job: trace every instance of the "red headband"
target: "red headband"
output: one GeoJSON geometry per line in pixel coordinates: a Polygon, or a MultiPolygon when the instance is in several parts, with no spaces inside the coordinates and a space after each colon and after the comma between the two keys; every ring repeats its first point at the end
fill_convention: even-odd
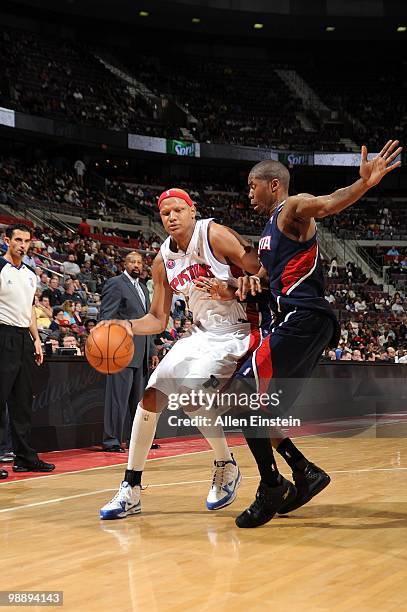
{"type": "Polygon", "coordinates": [[[175,188],[170,189],[165,191],[159,196],[158,203],[158,208],[160,208],[162,201],[168,198],[174,197],[182,199],[184,201],[191,207],[195,204],[187,193],[179,189],[175,188]]]}

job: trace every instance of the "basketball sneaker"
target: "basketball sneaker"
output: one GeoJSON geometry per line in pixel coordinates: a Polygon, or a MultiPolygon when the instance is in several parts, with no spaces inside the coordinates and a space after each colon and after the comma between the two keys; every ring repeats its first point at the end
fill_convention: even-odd
{"type": "Polygon", "coordinates": [[[296,499],[288,500],[279,508],[278,513],[281,514],[285,514],[291,512],[304,505],[329,485],[331,479],[327,473],[313,463],[308,463],[304,470],[305,471],[293,471],[293,477],[297,491],[296,499]]]}
{"type": "Polygon", "coordinates": [[[276,487],[272,487],[261,481],[257,490],[255,499],[251,506],[238,516],[235,520],[236,525],[241,528],[252,528],[260,526],[270,521],[279,510],[284,503],[290,502],[296,498],[297,492],[295,486],[289,481],[282,477],[282,484],[276,487]]]}
{"type": "Polygon", "coordinates": [[[211,488],[210,488],[207,499],[206,504],[208,510],[216,510],[224,507],[232,503],[236,497],[237,489],[241,481],[241,474],[236,462],[232,456],[232,460],[224,461],[214,461],[214,470],[211,488]]]}
{"type": "Polygon", "coordinates": [[[107,520],[124,518],[132,514],[136,514],[141,512],[141,500],[140,502],[141,487],[137,485],[138,486],[131,487],[129,483],[125,481],[122,481],[119,490],[109,503],[101,508],[100,513],[100,519],[107,520]]]}

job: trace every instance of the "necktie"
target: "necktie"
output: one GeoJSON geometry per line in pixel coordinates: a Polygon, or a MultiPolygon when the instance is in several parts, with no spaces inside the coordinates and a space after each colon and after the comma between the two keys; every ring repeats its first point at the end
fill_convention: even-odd
{"type": "Polygon", "coordinates": [[[146,301],[144,293],[141,288],[138,280],[134,280],[133,283],[139,295],[144,308],[145,310],[146,308],[146,301]]]}

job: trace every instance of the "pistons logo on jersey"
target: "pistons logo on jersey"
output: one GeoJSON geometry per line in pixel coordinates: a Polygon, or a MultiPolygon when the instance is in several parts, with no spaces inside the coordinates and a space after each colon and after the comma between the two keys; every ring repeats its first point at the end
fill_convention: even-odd
{"type": "Polygon", "coordinates": [[[201,276],[210,278],[209,277],[213,278],[214,276],[209,265],[204,263],[200,264],[194,264],[184,269],[169,283],[172,289],[175,291],[184,286],[184,285],[201,276]]]}
{"type": "Polygon", "coordinates": [[[269,235],[266,236],[262,237],[259,242],[258,252],[260,253],[260,251],[265,250],[271,251],[271,236],[269,235]]]}
{"type": "Polygon", "coordinates": [[[169,269],[173,269],[175,266],[175,261],[173,259],[169,259],[166,264],[167,268],[169,269]]]}

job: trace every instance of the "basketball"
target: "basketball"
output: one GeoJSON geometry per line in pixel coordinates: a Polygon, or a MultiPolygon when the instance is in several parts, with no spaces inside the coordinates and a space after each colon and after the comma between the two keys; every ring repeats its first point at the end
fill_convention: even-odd
{"type": "Polygon", "coordinates": [[[114,374],[126,368],[132,359],[134,352],[134,346],[132,337],[125,328],[115,323],[112,323],[94,330],[88,337],[85,348],[85,354],[88,361],[91,366],[98,371],[104,374],[114,374]]]}

